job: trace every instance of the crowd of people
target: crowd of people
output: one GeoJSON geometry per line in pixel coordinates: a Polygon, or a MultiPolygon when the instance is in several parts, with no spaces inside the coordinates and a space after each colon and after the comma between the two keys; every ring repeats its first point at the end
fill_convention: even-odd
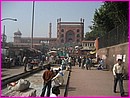
{"type": "Polygon", "coordinates": [[[19,66],[22,65],[22,56],[20,55],[12,57],[5,56],[7,57],[3,58],[2,57],[2,61],[3,65],[2,63],[3,66],[1,67],[11,68],[13,66],[17,66],[15,65],[19,66]]]}
{"type": "Polygon", "coordinates": [[[59,69],[58,70],[52,69],[50,64],[50,62],[46,68],[46,70],[43,74],[43,87],[41,95],[41,97],[48,96],[46,97],[50,97],[59,96],[57,95],[61,93],[60,92],[59,87],[63,85],[64,82],[63,75],[64,77],[63,70],[70,70],[71,72],[72,66],[80,65],[78,66],[82,69],[84,69],[85,68],[85,64],[86,65],[86,69],[91,69],[92,63],[91,58],[81,57],[74,57],[70,56],[68,57],[60,57],[55,61],[57,61],[56,63],[60,65],[59,69]],[[57,89],[54,91],[52,90],[57,89]]]}
{"type": "MultiPolygon", "coordinates": [[[[48,97],[54,97],[58,96],[59,93],[60,95],[60,91],[59,87],[64,83],[63,75],[64,77],[63,70],[71,70],[72,68],[72,66],[77,66],[82,69],[91,70],[92,66],[93,68],[94,66],[91,56],[69,56],[64,57],[54,56],[50,55],[50,56],[41,55],[39,59],[39,61],[37,65],[43,65],[44,63],[48,63],[48,66],[46,68],[47,70],[43,73],[43,77],[42,77],[44,82],[43,85],[42,94],[41,92],[41,97],[47,96],[48,97]],[[50,65],[51,64],[59,64],[60,66],[58,70],[53,70],[50,65]]],[[[125,95],[124,94],[123,84],[123,80],[122,75],[123,77],[124,68],[121,63],[123,61],[119,59],[117,64],[115,64],[113,68],[114,82],[114,91],[116,94],[116,89],[117,83],[119,80],[119,85],[121,93],[121,96],[125,95]]],[[[15,59],[10,58],[6,57],[5,60],[7,64],[8,62],[8,68],[10,68],[10,66],[14,64],[15,65],[22,65],[24,66],[24,70],[26,73],[27,69],[28,68],[33,69],[33,66],[35,65],[32,65],[33,59],[29,59],[29,57],[25,55],[23,57],[19,56],[15,57],[15,59]]],[[[98,63],[97,69],[100,70],[104,69],[106,68],[104,60],[98,57],[97,60],[97,65],[98,63]]]]}

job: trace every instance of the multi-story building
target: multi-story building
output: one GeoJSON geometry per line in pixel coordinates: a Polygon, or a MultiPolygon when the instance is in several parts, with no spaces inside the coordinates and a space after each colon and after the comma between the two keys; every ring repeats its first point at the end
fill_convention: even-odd
{"type": "MultiPolygon", "coordinates": [[[[41,37],[33,37],[33,48],[38,49],[40,49],[44,43],[45,44],[53,47],[54,46],[56,45],[57,38],[51,38],[51,34],[49,31],[49,38],[41,37]]],[[[31,47],[31,37],[22,37],[22,33],[18,30],[18,31],[14,33],[14,41],[13,45],[18,47],[22,47],[20,46],[25,47],[29,47],[27,48],[31,47]]]]}
{"type": "Polygon", "coordinates": [[[64,45],[69,44],[74,45],[72,44],[77,44],[81,43],[84,37],[84,19],[81,18],[80,22],[62,22],[61,19],[61,18],[57,20],[57,41],[59,44],[63,44],[64,45]]]}

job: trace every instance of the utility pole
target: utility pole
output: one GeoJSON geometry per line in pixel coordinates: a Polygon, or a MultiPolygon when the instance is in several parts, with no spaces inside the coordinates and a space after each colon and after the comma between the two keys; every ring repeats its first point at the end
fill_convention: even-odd
{"type": "Polygon", "coordinates": [[[2,38],[2,48],[5,49],[5,47],[7,36],[5,34],[5,25],[4,25],[2,38]]]}
{"type": "Polygon", "coordinates": [[[35,1],[33,1],[33,5],[32,18],[32,24],[31,37],[31,48],[33,48],[33,37],[34,25],[34,13],[35,1]]]}

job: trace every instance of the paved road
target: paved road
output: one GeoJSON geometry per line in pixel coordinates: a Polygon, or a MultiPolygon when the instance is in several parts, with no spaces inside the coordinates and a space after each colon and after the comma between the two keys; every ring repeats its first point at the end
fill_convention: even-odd
{"type": "Polygon", "coordinates": [[[2,75],[2,79],[3,79],[16,75],[24,72],[24,67],[22,66],[14,66],[16,67],[8,68],[3,68],[1,69],[2,75]]]}
{"type": "MultiPolygon", "coordinates": [[[[113,93],[113,76],[111,71],[107,71],[97,70],[93,68],[93,70],[88,70],[79,68],[78,66],[74,66],[72,70],[70,79],[68,92],[68,96],[120,96],[119,90],[119,86],[117,89],[118,93],[113,93]]],[[[124,86],[125,92],[129,92],[128,91],[128,80],[124,80],[124,86]]],[[[125,93],[127,94],[129,93],[125,93]]]]}

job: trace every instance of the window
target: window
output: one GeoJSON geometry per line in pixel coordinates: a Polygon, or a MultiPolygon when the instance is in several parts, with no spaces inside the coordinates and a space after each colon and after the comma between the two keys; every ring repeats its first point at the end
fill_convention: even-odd
{"type": "Polygon", "coordinates": [[[77,29],[77,33],[78,32],[81,30],[77,29]]]}
{"type": "Polygon", "coordinates": [[[64,43],[64,39],[61,39],[61,43],[64,43]]]}
{"type": "Polygon", "coordinates": [[[77,39],[77,44],[79,41],[79,39],[77,39]]]}
{"type": "Polygon", "coordinates": [[[72,41],[72,38],[69,38],[69,41],[72,41]]]}
{"type": "Polygon", "coordinates": [[[64,32],[64,29],[62,29],[61,32],[64,32]]]}
{"type": "Polygon", "coordinates": [[[72,36],[74,34],[70,33],[69,32],[69,36],[72,36]]]}
{"type": "Polygon", "coordinates": [[[80,34],[77,34],[78,39],[80,36],[80,34]]]}
{"type": "Polygon", "coordinates": [[[61,34],[61,37],[64,37],[64,34],[61,34]]]}

